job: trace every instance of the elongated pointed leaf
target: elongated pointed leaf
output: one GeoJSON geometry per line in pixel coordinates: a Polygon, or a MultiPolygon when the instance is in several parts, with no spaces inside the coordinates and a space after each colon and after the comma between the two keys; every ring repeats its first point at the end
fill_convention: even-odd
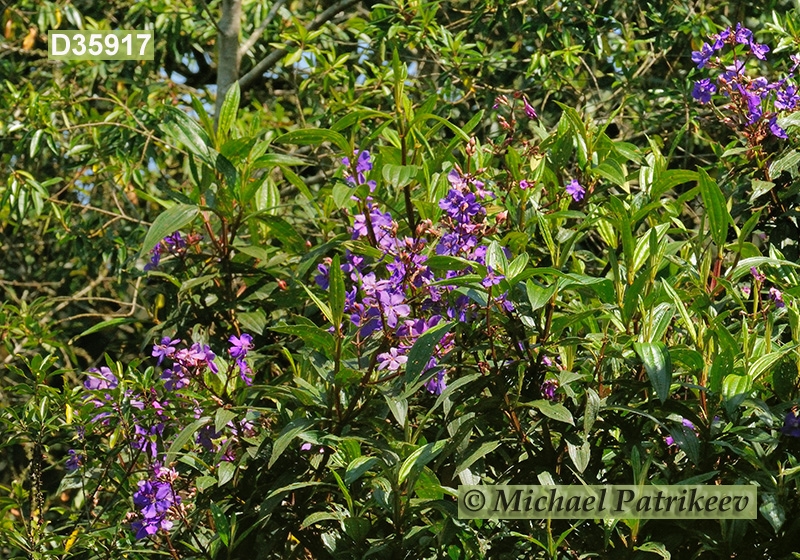
{"type": "Polygon", "coordinates": [[[669,352],[665,344],[661,342],[653,343],[634,343],[634,349],[641,358],[655,392],[662,403],[666,401],[669,396],[670,387],[672,379],[672,366],[669,352]]]}
{"type": "Polygon", "coordinates": [[[705,170],[700,170],[699,184],[707,215],[712,238],[720,253],[722,252],[727,236],[728,227],[732,220],[728,210],[726,200],[721,190],[715,181],[709,177],[705,170]]]}
{"type": "Polygon", "coordinates": [[[140,254],[146,254],[152,250],[162,239],[172,234],[176,231],[192,222],[199,212],[199,207],[185,204],[176,204],[160,214],[154,221],[145,237],[140,254]]]}
{"type": "Polygon", "coordinates": [[[271,456],[267,467],[270,469],[294,438],[295,439],[300,434],[309,429],[315,423],[314,420],[306,418],[296,418],[286,425],[279,436],[274,443],[271,456]]]}
{"type": "Polygon", "coordinates": [[[453,327],[455,323],[441,323],[427,331],[417,339],[408,354],[408,359],[406,365],[406,378],[407,382],[414,382],[419,375],[424,371],[432,355],[436,345],[453,327]]]}
{"type": "Polygon", "coordinates": [[[235,81],[225,94],[225,98],[221,108],[218,129],[217,133],[219,138],[223,139],[227,137],[232,125],[236,119],[239,107],[240,99],[240,88],[237,80],[235,81]]]}
{"type": "Polygon", "coordinates": [[[402,484],[414,471],[418,471],[436,457],[444,448],[449,440],[437,440],[439,441],[429,443],[417,449],[410,455],[406,459],[401,466],[398,475],[398,482],[402,484]]]}

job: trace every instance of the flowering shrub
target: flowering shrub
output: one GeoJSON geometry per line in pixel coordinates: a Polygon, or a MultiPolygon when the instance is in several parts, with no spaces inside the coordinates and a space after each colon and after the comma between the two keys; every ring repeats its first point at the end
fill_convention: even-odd
{"type": "MultiPolygon", "coordinates": [[[[197,121],[178,110],[165,110],[160,144],[184,151],[191,179],[148,227],[131,271],[152,307],[148,330],[134,358],[109,357],[78,375],[41,356],[10,365],[19,399],[0,416],[10,444],[31,445],[30,484],[2,486],[0,555],[77,557],[268,558],[516,558],[688,556],[789,558],[800,526],[798,380],[800,325],[797,261],[778,220],[798,210],[797,187],[779,182],[797,175],[795,62],[785,78],[752,77],[775,52],[741,24],[711,36],[690,57],[703,76],[694,83],[695,110],[734,131],[725,146],[698,130],[696,140],[709,142],[718,161],[682,169],[656,142],[631,144],[575,108],[520,92],[502,94],[460,126],[436,112],[437,100],[417,102],[405,87],[409,71],[396,56],[384,72],[396,110],[351,109],[330,125],[248,135],[235,125],[241,100],[238,86],[228,91],[216,126],[196,101],[197,121]],[[458,520],[455,498],[458,485],[479,484],[753,484],[759,487],[759,518],[749,521],[614,520],[476,521],[458,520]],[[321,155],[322,184],[294,172],[314,149],[321,155]]],[[[124,323],[117,321],[90,328],[89,334],[124,323]]]]}

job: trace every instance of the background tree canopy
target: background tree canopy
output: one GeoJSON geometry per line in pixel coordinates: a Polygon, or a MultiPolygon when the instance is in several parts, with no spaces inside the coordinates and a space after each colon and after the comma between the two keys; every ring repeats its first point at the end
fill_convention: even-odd
{"type": "Polygon", "coordinates": [[[3,7],[0,52],[0,360],[0,558],[143,558],[155,553],[176,558],[504,558],[797,557],[800,422],[797,418],[800,329],[798,310],[798,128],[793,77],[800,48],[800,22],[794,2],[462,1],[147,0],[143,1],[19,0],[3,7]],[[466,521],[457,518],[455,488],[481,484],[758,484],[759,518],[751,521],[466,521]],[[153,61],[50,61],[47,57],[48,30],[153,30],[156,50],[153,61]],[[731,27],[730,51],[697,64],[705,44],[731,27]],[[737,40],[737,22],[753,31],[752,39],[737,40]],[[771,47],[765,60],[754,54],[759,43],[771,47]]]}

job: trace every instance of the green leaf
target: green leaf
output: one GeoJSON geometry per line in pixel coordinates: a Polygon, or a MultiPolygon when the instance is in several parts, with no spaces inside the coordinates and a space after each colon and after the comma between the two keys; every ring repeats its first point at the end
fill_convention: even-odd
{"type": "Polygon", "coordinates": [[[230,410],[222,408],[218,408],[215,417],[215,432],[221,432],[226,425],[232,420],[236,417],[236,413],[230,410]]]}
{"type": "Polygon", "coordinates": [[[527,295],[533,311],[543,308],[556,292],[558,285],[555,283],[548,288],[544,288],[539,286],[529,279],[526,284],[527,295]]]}
{"type": "Polygon", "coordinates": [[[500,273],[505,274],[508,267],[508,261],[500,245],[497,241],[492,241],[487,248],[485,260],[487,267],[491,267],[495,273],[499,272],[500,273]]]}
{"type": "Polygon", "coordinates": [[[418,448],[410,455],[406,459],[401,466],[398,473],[398,483],[401,484],[414,472],[421,471],[422,468],[437,456],[444,448],[449,440],[437,440],[439,441],[429,443],[418,448]]]}
{"type": "Polygon", "coordinates": [[[295,335],[302,339],[309,347],[319,349],[328,357],[332,357],[335,343],[332,334],[316,326],[308,325],[278,325],[280,326],[270,327],[270,330],[285,334],[295,335]]]}
{"type": "Polygon", "coordinates": [[[221,108],[217,134],[219,139],[223,139],[227,137],[232,125],[236,120],[240,102],[240,89],[238,81],[234,81],[227,91],[221,108]]]}
{"type": "Polygon", "coordinates": [[[727,202],[721,190],[715,181],[709,177],[707,173],[700,169],[699,185],[702,197],[705,205],[712,237],[720,255],[722,254],[727,236],[728,226],[733,222],[727,207],[727,202]]]}
{"type": "Polygon", "coordinates": [[[584,433],[588,436],[598,416],[600,408],[600,400],[599,396],[595,390],[590,387],[586,390],[587,403],[585,411],[583,425],[584,423],[584,433]]]}
{"type": "Polygon", "coordinates": [[[734,361],[734,357],[732,351],[728,348],[726,348],[715,356],[709,371],[708,380],[708,389],[714,392],[720,392],[722,389],[722,383],[725,376],[733,369],[734,361]]]}
{"type": "Polygon", "coordinates": [[[165,460],[165,465],[175,461],[177,455],[188,442],[194,441],[197,431],[203,426],[210,421],[210,417],[202,417],[183,428],[173,441],[168,450],[165,460]]]}
{"type": "Polygon", "coordinates": [[[784,508],[779,502],[777,498],[774,494],[760,493],[762,504],[759,508],[759,512],[764,516],[773,528],[776,534],[780,531],[786,520],[786,516],[784,508]]]}
{"type": "Polygon", "coordinates": [[[697,344],[697,335],[695,327],[688,312],[686,307],[681,299],[676,292],[667,281],[662,280],[661,285],[673,301],[675,304],[694,343],[697,344]]]}
{"type": "Polygon", "coordinates": [[[103,329],[125,323],[134,322],[138,321],[138,319],[130,317],[117,317],[100,322],[87,329],[72,339],[75,340],[103,329]]]}
{"type": "Polygon", "coordinates": [[[655,392],[663,404],[669,396],[670,387],[672,379],[672,366],[670,356],[666,345],[662,342],[656,342],[654,343],[634,343],[634,348],[636,352],[641,358],[655,392]]]}
{"type": "Polygon", "coordinates": [[[382,171],[382,175],[385,181],[399,188],[401,188],[411,182],[416,176],[420,169],[418,166],[410,165],[406,165],[384,164],[382,171]]]}
{"type": "Polygon", "coordinates": [[[553,403],[547,400],[537,400],[529,403],[529,405],[537,409],[546,416],[555,420],[569,424],[574,426],[574,420],[570,411],[561,403],[553,403]]]}
{"type": "Polygon", "coordinates": [[[660,556],[666,560],[671,560],[671,554],[666,548],[664,544],[657,542],[653,542],[651,541],[635,547],[635,550],[654,553],[660,556]]]}
{"type": "Polygon", "coordinates": [[[439,324],[422,334],[415,342],[408,354],[408,359],[406,365],[406,382],[414,382],[424,371],[434,351],[435,347],[443,337],[451,330],[455,323],[450,322],[439,324]]]}
{"type": "Polygon", "coordinates": [[[777,362],[782,359],[785,355],[796,347],[796,345],[791,345],[785,347],[778,351],[772,352],[761,357],[752,364],[751,365],[748,371],[748,376],[752,382],[755,382],[777,362]]]}
{"type": "Polygon", "coordinates": [[[406,398],[398,397],[385,393],[383,394],[388,407],[394,417],[397,421],[399,426],[404,428],[408,411],[408,402],[406,398]]]}
{"type": "MultiPolygon", "coordinates": [[[[230,541],[230,523],[225,515],[216,503],[212,502],[210,506],[211,513],[213,518],[217,534],[219,535],[221,541],[226,548],[230,541]]],[[[223,462],[223,464],[228,464],[230,463],[223,462]]]]}
{"type": "Polygon", "coordinates": [[[294,227],[281,217],[260,213],[253,215],[268,225],[271,234],[282,244],[296,254],[302,254],[306,252],[305,242],[303,238],[295,231],[294,227]]]}
{"type": "Polygon", "coordinates": [[[344,477],[344,482],[349,486],[352,484],[368,471],[380,463],[379,458],[362,456],[355,459],[347,466],[344,477]]]}
{"type": "Polygon", "coordinates": [[[698,464],[700,461],[700,446],[698,438],[693,429],[687,426],[681,425],[669,427],[669,431],[674,441],[686,454],[693,463],[698,464]]]}
{"type": "Polygon", "coordinates": [[[479,459],[485,457],[496,449],[502,443],[499,441],[489,441],[482,444],[476,449],[475,449],[456,466],[453,476],[457,476],[462,472],[467,469],[479,459]]]}
{"type": "Polygon", "coordinates": [[[280,154],[270,153],[259,156],[251,165],[252,168],[260,168],[282,166],[305,165],[309,163],[304,160],[297,157],[285,154],[280,154]]]}
{"type": "Polygon", "coordinates": [[[729,374],[724,379],[722,385],[722,392],[725,398],[729,400],[738,395],[748,393],[751,387],[750,378],[746,375],[729,374]]]}
{"type": "Polygon", "coordinates": [[[327,305],[308,288],[304,284],[300,283],[300,284],[304,289],[320,310],[328,321],[332,324],[334,324],[334,320],[332,312],[329,306],[327,305]]]}
{"type": "Polygon", "coordinates": [[[306,418],[296,418],[286,425],[274,443],[271,456],[267,468],[271,468],[292,440],[315,424],[314,420],[306,418]]]}
{"type": "Polygon", "coordinates": [[[571,459],[580,473],[583,473],[589,464],[591,455],[590,450],[590,445],[588,441],[584,440],[579,446],[567,441],[567,445],[568,453],[571,459]]]}
{"type": "Polygon", "coordinates": [[[226,461],[222,461],[217,468],[218,480],[217,486],[221,487],[231,480],[235,473],[236,468],[234,464],[230,462],[226,461]]]}
{"type": "Polygon", "coordinates": [[[202,492],[206,489],[218,483],[217,482],[217,478],[212,476],[199,476],[195,481],[195,485],[200,492],[202,492]]]}
{"type": "Polygon", "coordinates": [[[650,190],[650,196],[654,199],[658,199],[662,194],[678,185],[698,180],[698,173],[694,171],[672,169],[674,170],[666,170],[660,173],[658,178],[652,186],[650,190]]]}
{"type": "Polygon", "coordinates": [[[783,171],[796,169],[800,160],[800,153],[796,150],[792,150],[772,163],[769,168],[769,178],[776,179],[783,171]]]}
{"type": "Polygon", "coordinates": [[[172,234],[181,228],[186,226],[192,222],[199,212],[199,207],[185,204],[176,204],[157,216],[147,233],[144,240],[140,254],[141,255],[149,253],[162,239],[172,234]]]}
{"type": "Polygon", "coordinates": [[[331,130],[315,128],[308,128],[292,131],[284,134],[278,137],[274,140],[275,143],[294,144],[298,145],[319,144],[325,142],[329,142],[337,146],[343,152],[350,155],[351,149],[350,145],[346,139],[340,134],[331,130]]]}
{"type": "Polygon", "coordinates": [[[195,121],[182,111],[174,107],[168,106],[166,108],[167,116],[162,128],[168,137],[178,140],[181,143],[193,154],[197,156],[210,165],[214,164],[212,154],[216,152],[211,147],[212,144],[207,134],[195,121]]]}

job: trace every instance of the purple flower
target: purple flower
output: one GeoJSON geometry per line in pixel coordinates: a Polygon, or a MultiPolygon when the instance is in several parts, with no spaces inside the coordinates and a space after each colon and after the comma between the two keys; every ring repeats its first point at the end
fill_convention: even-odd
{"type": "Polygon", "coordinates": [[[506,277],[501,274],[495,274],[491,266],[487,267],[487,268],[487,276],[481,281],[482,285],[486,288],[490,288],[491,286],[499,284],[506,277]]]}
{"type": "Polygon", "coordinates": [[[706,43],[703,43],[700,51],[692,51],[692,61],[697,64],[697,69],[702,69],[714,53],[714,49],[706,43]]]}
{"type": "Polygon", "coordinates": [[[797,90],[795,86],[789,85],[783,90],[777,91],[776,98],[774,104],[775,110],[791,110],[795,108],[800,100],[800,96],[797,95],[797,90]]]}
{"type": "Polygon", "coordinates": [[[519,181],[519,187],[522,189],[526,189],[530,186],[529,185],[528,181],[524,180],[525,179],[519,181]]]}
{"type": "Polygon", "coordinates": [[[742,292],[745,297],[749,297],[751,294],[751,288],[748,286],[742,286],[741,289],[742,292]]]}
{"type": "Polygon", "coordinates": [[[159,358],[157,364],[160,365],[165,357],[169,357],[173,356],[176,350],[175,346],[182,341],[178,339],[172,339],[169,337],[163,337],[160,344],[153,346],[152,352],[151,356],[159,358]]]}
{"type": "Polygon", "coordinates": [[[748,44],[751,40],[752,35],[752,31],[745,27],[743,27],[741,23],[737,23],[737,26],[735,32],[735,38],[737,43],[744,44],[748,44]]]}
{"type": "Polygon", "coordinates": [[[723,48],[725,43],[730,36],[731,31],[729,26],[727,29],[718,35],[712,35],[710,38],[714,39],[713,50],[719,50],[723,48]]]}
{"type": "Polygon", "coordinates": [[[751,271],[752,276],[754,277],[757,282],[762,282],[766,279],[765,275],[759,272],[756,268],[757,267],[751,267],[750,271],[751,271]]]}
{"type": "Polygon", "coordinates": [[[244,333],[239,337],[233,335],[228,339],[232,346],[229,350],[232,357],[237,358],[241,358],[245,357],[248,351],[253,348],[252,339],[251,335],[244,333]]]}
{"type": "Polygon", "coordinates": [[[468,192],[465,194],[455,189],[450,189],[446,197],[439,201],[439,205],[451,218],[460,223],[468,223],[474,215],[475,216],[483,211],[483,207],[477,202],[474,193],[468,192]]]}
{"type": "Polygon", "coordinates": [[[761,60],[766,60],[766,53],[770,51],[769,46],[750,41],[750,47],[751,51],[755,57],[761,60]]]}
{"type": "Polygon", "coordinates": [[[377,355],[377,359],[380,363],[377,369],[387,369],[390,371],[398,371],[408,360],[407,356],[398,353],[398,348],[391,348],[388,352],[377,355]]]}
{"type": "Polygon", "coordinates": [[[405,317],[410,315],[410,307],[404,303],[405,300],[403,294],[399,293],[379,292],[379,299],[383,307],[383,311],[385,315],[387,324],[389,327],[393,328],[397,325],[398,317],[405,317]]]}
{"type": "Polygon", "coordinates": [[[427,390],[431,393],[435,395],[440,395],[447,388],[446,384],[444,380],[444,372],[443,370],[436,373],[431,379],[426,382],[425,386],[427,390]]]}
{"type": "Polygon", "coordinates": [[[329,286],[329,272],[328,267],[322,264],[317,264],[317,270],[321,274],[315,275],[314,280],[321,289],[327,290],[329,286]]]}
{"type": "Polygon", "coordinates": [[[144,268],[145,271],[153,270],[153,269],[157,268],[160,262],[161,250],[160,244],[154,247],[151,251],[151,260],[144,268]]]}
{"type": "Polygon", "coordinates": [[[559,400],[555,393],[559,385],[556,380],[547,380],[542,384],[540,389],[543,396],[547,399],[551,401],[555,401],[559,400]]]}
{"type": "Polygon", "coordinates": [[[800,417],[796,408],[794,408],[788,412],[785,418],[784,425],[781,429],[781,432],[785,435],[792,437],[796,437],[800,438],[800,417]]]}
{"type": "Polygon", "coordinates": [[[711,101],[711,97],[716,91],[716,86],[711,83],[709,79],[703,79],[695,82],[694,88],[692,92],[692,96],[701,103],[707,103],[711,101]]]}
{"type": "Polygon", "coordinates": [[[159,529],[167,531],[174,525],[167,517],[167,513],[172,506],[181,502],[180,497],[176,496],[170,482],[145,480],[138,482],[138,489],[133,496],[134,505],[139,509],[143,518],[131,524],[131,528],[136,534],[135,538],[139,539],[156,534],[159,529]]]}
{"type": "Polygon", "coordinates": [[[523,98],[524,107],[524,111],[526,115],[529,119],[534,119],[538,116],[534,109],[528,102],[527,98],[523,98]]]}
{"type": "Polygon", "coordinates": [[[573,179],[566,187],[566,192],[571,195],[574,201],[581,201],[584,197],[585,193],[585,189],[579,184],[577,180],[573,179]]]}
{"type": "Polygon", "coordinates": [[[239,358],[236,363],[240,370],[240,376],[243,381],[248,385],[252,385],[252,376],[251,378],[252,371],[244,358],[239,358]]]}
{"type": "Polygon", "coordinates": [[[78,469],[83,463],[83,457],[81,454],[77,454],[75,450],[68,450],[69,457],[67,458],[65,466],[68,471],[73,471],[78,469]]]}
{"type": "Polygon", "coordinates": [[[178,250],[186,247],[186,242],[181,236],[180,232],[175,231],[173,235],[165,237],[164,241],[170,250],[178,250]]]}
{"type": "Polygon", "coordinates": [[[773,287],[769,289],[769,295],[770,299],[774,302],[777,308],[781,308],[785,307],[785,302],[783,301],[783,297],[782,292],[777,289],[773,287]]]}
{"type": "Polygon", "coordinates": [[[785,130],[777,124],[777,118],[773,116],[769,123],[770,130],[774,136],[778,138],[787,139],[788,136],[785,130]]]}
{"type": "Polygon", "coordinates": [[[95,368],[88,369],[88,372],[98,374],[100,376],[90,376],[84,383],[84,388],[91,390],[98,390],[115,389],[118,385],[118,380],[116,377],[108,367],[102,366],[99,371],[95,368]]]}
{"type": "Polygon", "coordinates": [[[731,82],[742,74],[744,70],[744,61],[738,60],[731,65],[726,67],[727,71],[720,76],[720,79],[726,82],[731,82]]]}
{"type": "Polygon", "coordinates": [[[371,192],[374,192],[376,185],[375,181],[366,182],[365,173],[373,169],[373,165],[371,162],[369,151],[361,151],[355,150],[353,154],[357,156],[356,167],[356,176],[354,177],[348,173],[351,166],[350,158],[346,157],[342,158],[342,163],[347,169],[345,177],[347,181],[356,185],[368,184],[371,192]]]}

